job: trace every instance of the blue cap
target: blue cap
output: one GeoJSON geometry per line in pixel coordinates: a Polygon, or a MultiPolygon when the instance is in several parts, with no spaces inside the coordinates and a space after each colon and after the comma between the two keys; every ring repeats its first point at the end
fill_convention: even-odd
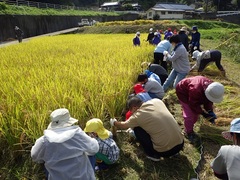
{"type": "Polygon", "coordinates": [[[193,26],[192,29],[193,31],[197,31],[198,30],[197,26],[193,26]]]}
{"type": "Polygon", "coordinates": [[[230,126],[230,131],[229,131],[222,132],[222,134],[225,139],[232,140],[232,137],[231,133],[240,133],[240,118],[235,118],[237,119],[232,120],[230,126]]]}

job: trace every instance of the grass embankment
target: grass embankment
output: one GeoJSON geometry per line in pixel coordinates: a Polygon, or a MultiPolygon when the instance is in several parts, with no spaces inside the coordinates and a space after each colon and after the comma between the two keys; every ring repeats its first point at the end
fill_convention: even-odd
{"type": "MultiPolygon", "coordinates": [[[[31,162],[29,152],[36,138],[40,136],[49,123],[49,113],[56,108],[65,107],[69,109],[73,117],[80,120],[79,124],[83,128],[86,121],[93,117],[101,118],[107,128],[110,128],[108,121],[113,116],[121,118],[125,107],[126,100],[131,88],[135,81],[137,75],[141,70],[140,65],[142,61],[152,61],[154,47],[142,41],[142,46],[138,48],[132,46],[133,34],[95,35],[65,35],[35,39],[28,42],[7,47],[0,49],[0,55],[2,59],[0,63],[0,79],[2,86],[0,91],[1,97],[0,104],[1,160],[1,167],[0,174],[2,179],[43,179],[44,175],[39,165],[31,162]]],[[[239,87],[236,83],[240,84],[238,76],[239,62],[239,56],[234,59],[228,53],[228,49],[224,49],[226,44],[231,45],[235,43],[239,50],[240,36],[225,42],[222,46],[218,46],[235,33],[236,29],[199,29],[203,37],[208,34],[213,34],[210,39],[202,39],[203,49],[219,47],[223,54],[222,63],[227,72],[227,77],[222,77],[213,64],[202,73],[212,79],[224,83],[226,91],[224,101],[216,105],[215,110],[218,118],[216,127],[201,119],[196,125],[195,130],[201,136],[204,149],[204,160],[200,174],[200,179],[215,179],[208,164],[215,156],[221,144],[230,143],[221,138],[221,131],[227,129],[229,122],[240,114],[238,103],[240,98],[239,87]],[[220,34],[223,39],[219,39],[220,34]],[[216,31],[220,33],[212,33],[216,31]]],[[[119,161],[110,171],[97,174],[98,179],[171,179],[184,180],[198,176],[193,172],[200,158],[200,146],[191,144],[186,140],[184,151],[177,157],[160,161],[156,163],[147,159],[138,144],[130,141],[127,134],[119,133],[116,140],[121,150],[121,156],[119,161]]],[[[177,100],[174,90],[170,90],[164,100],[178,122],[183,129],[183,122],[180,105],[177,100]]],[[[143,39],[148,35],[143,33],[141,37],[143,39]]],[[[193,73],[189,75],[197,75],[193,73]]]]}
{"type": "Polygon", "coordinates": [[[52,16],[56,15],[63,16],[117,16],[120,14],[113,12],[96,11],[92,10],[82,10],[64,9],[53,9],[49,8],[43,9],[33,7],[23,6],[12,5],[8,5],[2,2],[0,2],[0,14],[3,15],[48,15],[52,16]]]}

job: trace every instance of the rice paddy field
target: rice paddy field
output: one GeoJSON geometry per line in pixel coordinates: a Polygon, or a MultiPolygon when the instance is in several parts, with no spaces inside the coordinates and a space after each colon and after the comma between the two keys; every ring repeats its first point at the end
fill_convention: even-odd
{"type": "MultiPolygon", "coordinates": [[[[152,61],[154,46],[150,46],[144,40],[147,34],[141,35],[142,47],[133,47],[132,42],[133,34],[76,34],[74,35],[62,35],[37,38],[23,43],[0,48],[0,85],[0,138],[1,156],[0,179],[44,179],[44,173],[41,165],[31,162],[30,151],[33,144],[43,133],[50,121],[49,116],[53,110],[64,107],[69,109],[71,116],[79,120],[79,124],[83,129],[86,121],[94,117],[102,119],[106,128],[110,130],[109,119],[113,117],[123,119],[127,99],[136,80],[137,76],[142,70],[140,65],[144,61],[152,61]]],[[[202,151],[201,147],[191,145],[187,141],[184,150],[177,159],[167,159],[157,163],[147,160],[139,144],[133,142],[124,134],[119,134],[116,140],[121,150],[121,156],[119,162],[108,172],[104,172],[96,175],[98,179],[165,179],[187,180],[197,176],[196,169],[202,151]]],[[[221,77],[214,77],[218,72],[215,67],[210,66],[205,72],[207,76],[223,83],[226,88],[226,99],[220,104],[215,107],[222,126],[216,128],[201,120],[197,128],[201,133],[206,143],[205,150],[207,163],[215,156],[220,145],[226,143],[220,136],[220,132],[226,128],[232,118],[238,115],[240,111],[236,102],[239,98],[239,87],[229,79],[221,77]]],[[[181,110],[173,90],[166,95],[166,103],[180,125],[182,125],[181,110]]],[[[201,175],[202,179],[215,179],[207,164],[201,175]]],[[[224,64],[226,67],[230,66],[229,62],[224,64]]],[[[206,46],[211,45],[207,40],[206,46]]]]}

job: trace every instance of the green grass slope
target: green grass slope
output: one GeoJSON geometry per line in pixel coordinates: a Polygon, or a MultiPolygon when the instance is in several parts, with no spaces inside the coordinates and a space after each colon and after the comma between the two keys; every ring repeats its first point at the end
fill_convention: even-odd
{"type": "Polygon", "coordinates": [[[113,12],[108,12],[85,10],[61,9],[50,9],[52,8],[41,9],[33,7],[24,6],[8,5],[2,2],[0,2],[0,14],[3,15],[48,15],[52,16],[56,15],[65,16],[117,16],[120,14],[113,12]]]}

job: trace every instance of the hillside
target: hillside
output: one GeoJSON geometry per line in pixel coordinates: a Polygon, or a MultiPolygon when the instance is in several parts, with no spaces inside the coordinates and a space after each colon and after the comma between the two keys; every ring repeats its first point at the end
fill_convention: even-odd
{"type": "Polygon", "coordinates": [[[3,2],[0,2],[0,15],[50,15],[52,16],[56,15],[61,16],[118,16],[119,14],[114,12],[110,12],[91,10],[82,10],[64,9],[56,9],[50,8],[42,9],[33,7],[23,6],[9,5],[3,2]]]}

